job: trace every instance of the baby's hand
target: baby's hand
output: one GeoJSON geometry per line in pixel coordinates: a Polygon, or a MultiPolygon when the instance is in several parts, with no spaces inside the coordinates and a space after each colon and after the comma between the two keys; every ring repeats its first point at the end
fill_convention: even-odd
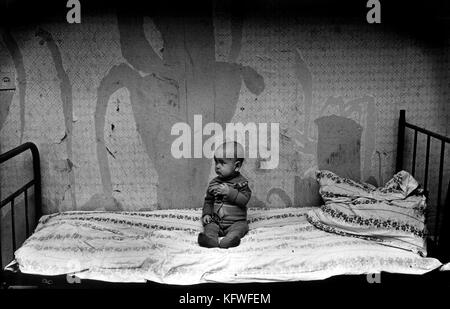
{"type": "Polygon", "coordinates": [[[229,194],[230,190],[229,186],[226,184],[219,184],[215,189],[215,195],[225,195],[225,196],[229,194]]]}
{"type": "Polygon", "coordinates": [[[215,191],[218,186],[219,185],[215,184],[208,187],[208,192],[213,195],[215,195],[215,191]]]}
{"type": "Polygon", "coordinates": [[[202,220],[204,224],[208,224],[212,221],[212,217],[209,215],[205,215],[202,219],[202,220]]]}

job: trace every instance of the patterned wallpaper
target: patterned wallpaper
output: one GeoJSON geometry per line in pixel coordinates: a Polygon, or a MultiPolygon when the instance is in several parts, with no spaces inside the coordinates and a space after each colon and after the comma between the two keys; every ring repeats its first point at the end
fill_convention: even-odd
{"type": "MultiPolygon", "coordinates": [[[[261,170],[259,159],[247,159],[242,172],[249,178],[253,194],[250,206],[271,207],[316,205],[320,203],[313,173],[318,168],[333,169],[355,179],[383,184],[393,175],[395,163],[397,121],[400,109],[407,109],[407,120],[449,136],[449,43],[444,47],[430,46],[414,38],[395,33],[387,28],[356,25],[340,21],[321,23],[303,18],[275,18],[268,20],[249,17],[237,19],[219,11],[209,18],[131,18],[119,15],[87,16],[77,26],[53,23],[2,30],[0,42],[0,71],[15,71],[16,91],[1,94],[0,150],[5,151],[26,141],[37,143],[41,153],[45,212],[79,209],[120,209],[129,210],[201,206],[208,179],[214,176],[211,159],[177,160],[170,156],[170,127],[179,120],[192,124],[193,115],[201,114],[206,122],[280,123],[280,160],[277,169],[261,170]]],[[[0,171],[2,195],[12,190],[20,180],[24,160],[6,166],[0,171]]],[[[444,178],[448,182],[449,169],[447,164],[444,178]]],[[[432,158],[432,169],[440,163],[432,158]]]]}

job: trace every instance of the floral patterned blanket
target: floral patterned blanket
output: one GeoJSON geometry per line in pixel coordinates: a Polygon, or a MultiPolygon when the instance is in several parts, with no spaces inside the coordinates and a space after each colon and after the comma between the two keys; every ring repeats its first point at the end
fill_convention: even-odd
{"type": "Polygon", "coordinates": [[[437,259],[422,257],[412,252],[379,244],[365,239],[338,235],[326,232],[309,223],[306,214],[313,208],[281,208],[277,209],[249,209],[248,216],[250,230],[238,247],[229,249],[208,249],[197,246],[197,235],[203,229],[200,223],[201,209],[178,209],[143,212],[93,212],[73,211],[54,214],[42,217],[36,231],[15,253],[15,258],[22,273],[46,275],[75,274],[79,278],[118,282],[144,282],[148,280],[161,283],[184,285],[211,282],[239,283],[244,282],[268,282],[324,279],[334,275],[376,273],[381,271],[412,274],[422,274],[442,266],[437,259]]]}
{"type": "Polygon", "coordinates": [[[361,183],[339,176],[329,171],[318,171],[316,174],[320,187],[319,191],[326,204],[308,213],[308,221],[319,229],[342,235],[362,238],[378,242],[382,244],[404,249],[426,256],[426,233],[425,220],[426,200],[422,194],[411,194],[419,187],[417,182],[407,171],[402,171],[394,175],[392,179],[388,181],[384,187],[376,188],[369,184],[361,183]]]}

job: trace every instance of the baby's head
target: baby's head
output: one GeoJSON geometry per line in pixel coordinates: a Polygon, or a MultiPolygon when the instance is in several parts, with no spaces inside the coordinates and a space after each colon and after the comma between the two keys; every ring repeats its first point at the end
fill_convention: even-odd
{"type": "Polygon", "coordinates": [[[244,159],[244,150],[241,144],[234,142],[223,142],[215,151],[214,156],[215,166],[215,170],[218,176],[223,179],[231,178],[238,173],[243,163],[244,159]]]}

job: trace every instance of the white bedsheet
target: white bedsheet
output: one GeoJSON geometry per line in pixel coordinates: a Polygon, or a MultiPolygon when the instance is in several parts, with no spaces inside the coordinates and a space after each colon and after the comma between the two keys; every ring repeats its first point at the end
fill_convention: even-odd
{"type": "Polygon", "coordinates": [[[443,265],[439,270],[442,271],[450,271],[450,263],[447,263],[443,265]]]}
{"type": "Polygon", "coordinates": [[[163,210],[147,212],[66,212],[43,217],[35,232],[14,255],[20,269],[24,273],[47,275],[73,274],[82,279],[91,279],[115,282],[144,282],[148,280],[161,283],[184,285],[211,282],[241,283],[246,282],[268,282],[324,279],[334,275],[376,273],[381,271],[410,274],[422,274],[442,266],[435,258],[423,258],[412,252],[375,243],[367,240],[327,233],[316,228],[306,221],[305,213],[312,208],[284,208],[268,210],[249,209],[250,232],[243,238],[240,246],[229,249],[208,249],[197,246],[197,235],[202,229],[200,222],[201,209],[163,210]]]}

